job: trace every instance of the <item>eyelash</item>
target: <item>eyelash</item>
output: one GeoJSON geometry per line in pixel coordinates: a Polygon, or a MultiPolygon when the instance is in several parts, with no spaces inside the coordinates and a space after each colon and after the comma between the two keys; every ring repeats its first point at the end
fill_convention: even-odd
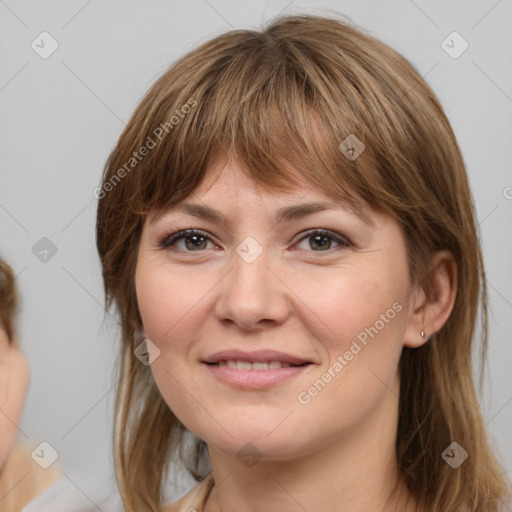
{"type": "MultiPolygon", "coordinates": [[[[352,243],[346,238],[332,231],[318,228],[315,228],[305,232],[301,238],[296,242],[298,243],[307,238],[315,236],[327,236],[341,245],[324,251],[307,251],[310,252],[318,252],[329,253],[334,250],[342,248],[347,248],[352,246],[352,243]]],[[[198,235],[214,243],[211,237],[204,231],[195,229],[185,229],[166,236],[159,242],[160,249],[169,249],[179,240],[198,235]]],[[[203,252],[205,249],[197,251],[184,251],[189,253],[198,252],[203,252]]]]}

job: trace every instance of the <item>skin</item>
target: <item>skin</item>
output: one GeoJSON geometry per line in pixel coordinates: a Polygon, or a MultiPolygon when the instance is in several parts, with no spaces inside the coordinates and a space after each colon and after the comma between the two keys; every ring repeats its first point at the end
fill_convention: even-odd
{"type": "Polygon", "coordinates": [[[21,417],[29,383],[29,370],[27,361],[19,349],[15,345],[11,343],[4,330],[0,326],[0,470],[3,468],[16,441],[17,429],[21,417]]]}
{"type": "Polygon", "coordinates": [[[400,497],[385,506],[397,477],[394,449],[398,413],[399,375],[397,367],[403,346],[418,347],[443,325],[452,310],[455,294],[455,263],[448,252],[437,253],[432,260],[435,297],[428,300],[422,290],[410,287],[405,241],[398,223],[388,215],[368,209],[374,228],[364,223],[358,216],[343,209],[327,210],[277,225],[272,218],[279,208],[306,202],[332,199],[308,183],[290,193],[270,193],[258,188],[232,160],[213,162],[201,186],[185,202],[207,205],[221,211],[231,222],[231,226],[170,210],[160,217],[149,216],[142,231],[136,271],[136,292],[145,334],[161,351],[151,366],[155,381],[169,407],[186,427],[207,442],[216,487],[207,502],[205,512],[327,510],[340,512],[412,510],[415,503],[403,504],[407,494],[399,482],[400,497]],[[208,355],[227,347],[248,350],[267,348],[295,354],[315,363],[299,375],[264,391],[237,390],[219,381],[200,361],[208,355]],[[346,365],[307,405],[298,402],[298,393],[308,390],[367,327],[372,326],[397,302],[403,307],[346,365]],[[213,240],[199,239],[199,250],[184,239],[165,249],[159,243],[171,233],[188,228],[204,230],[213,240]],[[264,251],[253,263],[247,263],[235,250],[248,235],[254,238],[264,251]],[[328,238],[326,244],[315,242],[315,235],[303,233],[312,228],[326,228],[351,241],[349,247],[328,238]],[[261,459],[249,467],[236,453],[250,441],[261,459]]]}

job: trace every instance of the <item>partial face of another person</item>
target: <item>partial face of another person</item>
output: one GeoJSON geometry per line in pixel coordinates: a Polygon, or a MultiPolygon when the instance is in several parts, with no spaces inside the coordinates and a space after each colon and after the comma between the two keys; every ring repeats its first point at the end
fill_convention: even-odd
{"type": "Polygon", "coordinates": [[[392,217],[368,208],[372,225],[310,184],[286,193],[270,193],[259,188],[234,162],[218,160],[211,165],[201,186],[181,204],[160,216],[147,218],[141,237],[136,272],[136,291],[145,336],[161,351],[151,367],[157,385],[170,408],[182,423],[198,436],[232,456],[250,441],[266,460],[285,460],[311,453],[364,430],[366,426],[396,409],[399,380],[397,369],[401,351],[410,333],[413,308],[405,241],[399,225],[392,217]],[[206,207],[215,211],[223,220],[203,215],[206,207]],[[326,208],[303,209],[309,203],[322,203],[326,208]],[[175,236],[179,230],[197,230],[175,236]]]}
{"type": "Polygon", "coordinates": [[[28,365],[25,358],[17,347],[10,342],[6,333],[0,326],[0,471],[4,466],[15,443],[18,431],[17,427],[21,418],[24,404],[29,382],[29,372],[28,365]]]}

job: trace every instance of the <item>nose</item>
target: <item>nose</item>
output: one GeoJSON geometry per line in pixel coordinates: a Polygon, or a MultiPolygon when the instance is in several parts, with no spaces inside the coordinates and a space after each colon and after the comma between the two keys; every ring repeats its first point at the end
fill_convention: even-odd
{"type": "Polygon", "coordinates": [[[279,266],[272,262],[269,254],[265,250],[253,261],[244,258],[242,253],[233,252],[232,268],[222,281],[215,309],[219,321],[228,324],[235,324],[241,329],[247,331],[257,331],[273,325],[282,324],[288,318],[290,311],[290,291],[283,279],[279,274],[279,266]]]}

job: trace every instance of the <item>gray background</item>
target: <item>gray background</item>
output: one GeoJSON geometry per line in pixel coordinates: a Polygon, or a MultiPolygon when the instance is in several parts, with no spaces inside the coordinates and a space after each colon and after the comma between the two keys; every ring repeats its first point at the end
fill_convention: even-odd
{"type": "Polygon", "coordinates": [[[495,448],[512,476],[512,346],[510,334],[512,330],[512,175],[510,168],[512,145],[512,1],[451,1],[284,1],[246,2],[221,0],[159,1],[42,1],[0,0],[0,253],[14,267],[23,297],[20,324],[22,346],[32,370],[32,381],[18,436],[34,447],[46,440],[56,449],[66,476],[87,495],[94,496],[94,485],[88,475],[110,474],[110,444],[117,350],[115,323],[104,314],[99,262],[95,251],[94,230],[96,201],[93,195],[106,159],[138,101],[157,76],[172,62],[199,43],[232,28],[259,28],[264,21],[280,13],[329,13],[330,8],[340,12],[408,57],[436,91],[453,126],[464,155],[478,211],[492,308],[488,373],[481,404],[495,448]],[[469,43],[469,48],[455,60],[444,51],[440,43],[455,30],[469,43]],[[45,30],[60,44],[53,55],[43,60],[30,45],[45,30]],[[50,238],[58,252],[43,263],[31,250],[42,237],[50,238]]]}

